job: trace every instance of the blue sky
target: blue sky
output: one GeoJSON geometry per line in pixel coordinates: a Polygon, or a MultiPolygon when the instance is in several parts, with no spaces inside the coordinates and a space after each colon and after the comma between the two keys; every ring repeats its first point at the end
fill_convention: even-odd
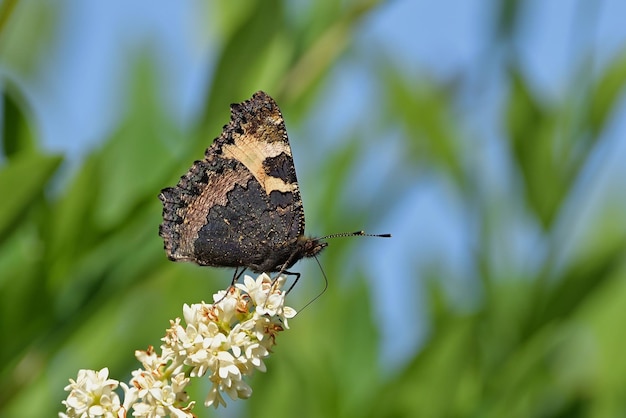
{"type": "MultiPolygon", "coordinates": [[[[46,69],[29,88],[41,126],[43,143],[48,149],[65,153],[75,164],[109,134],[125,110],[114,106],[124,94],[123,87],[132,62],[127,55],[146,43],[155,47],[163,92],[172,113],[184,126],[198,111],[215,44],[203,14],[196,11],[200,2],[156,2],[152,0],[93,2],[70,0],[60,16],[60,30],[48,53],[46,69]]],[[[472,80],[463,101],[466,105],[463,122],[472,136],[494,137],[498,135],[494,119],[504,93],[498,83],[497,74],[482,74],[483,61],[502,52],[488,50],[488,11],[493,9],[489,0],[465,0],[421,1],[397,0],[390,2],[366,19],[357,33],[350,55],[332,73],[321,97],[329,104],[316,112],[305,125],[291,132],[292,141],[295,135],[322,137],[328,147],[361,117],[363,103],[376,92],[369,72],[360,68],[358,60],[367,56],[369,47],[381,48],[409,76],[419,75],[445,81],[460,74],[472,80]]],[[[415,184],[378,225],[370,226],[371,232],[394,232],[393,240],[362,243],[369,260],[384,259],[371,265],[377,276],[388,278],[374,283],[375,293],[381,299],[395,302],[376,304],[387,325],[399,322],[409,308],[420,318],[419,282],[401,281],[409,265],[443,257],[449,261],[450,277],[462,277],[467,261],[467,244],[459,234],[464,218],[449,187],[439,180],[415,184]],[[388,282],[396,277],[411,291],[398,293],[388,282]],[[406,216],[417,211],[419,216],[406,216]]],[[[549,102],[559,102],[574,81],[574,70],[584,54],[593,50],[597,69],[603,67],[610,58],[626,46],[626,2],[615,0],[593,2],[566,0],[530,0],[525,3],[526,18],[517,47],[523,56],[522,64],[536,91],[549,102]]],[[[572,217],[578,219],[595,215],[594,208],[623,183],[624,174],[626,117],[615,117],[608,134],[615,146],[596,157],[597,163],[588,168],[589,181],[596,185],[591,196],[587,195],[572,217]]],[[[420,320],[410,329],[388,326],[381,328],[384,336],[383,354],[390,364],[399,362],[418,345],[427,332],[426,321],[420,320]]],[[[385,162],[383,166],[392,167],[397,155],[390,149],[368,156],[385,162]]],[[[314,163],[303,161],[298,167],[300,179],[314,177],[314,163]]],[[[519,254],[510,255],[514,259],[530,250],[528,231],[520,234],[519,254]]],[[[459,298],[467,289],[467,284],[450,282],[448,286],[459,298]]],[[[486,150],[489,169],[497,172],[498,158],[489,157],[494,150],[486,150]]],[[[307,155],[308,145],[293,145],[295,155],[307,155]]],[[[294,2],[293,13],[297,13],[298,2],[294,2]]],[[[626,115],[623,105],[620,114],[626,115]]]]}

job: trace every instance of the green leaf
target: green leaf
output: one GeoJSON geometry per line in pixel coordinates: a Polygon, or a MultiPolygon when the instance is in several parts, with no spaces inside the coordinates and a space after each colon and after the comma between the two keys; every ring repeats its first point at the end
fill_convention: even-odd
{"type": "Polygon", "coordinates": [[[600,135],[606,124],[607,121],[613,113],[615,107],[623,96],[624,88],[626,85],[626,51],[616,57],[609,65],[600,78],[591,94],[590,115],[590,122],[592,129],[593,135],[600,135]]]}
{"type": "Polygon", "coordinates": [[[96,163],[97,171],[95,179],[99,184],[94,185],[99,190],[94,208],[93,221],[97,228],[107,230],[123,223],[136,209],[145,204],[154,204],[158,202],[157,196],[161,188],[165,187],[170,176],[169,168],[174,167],[172,154],[182,148],[185,141],[156,94],[157,83],[153,71],[152,56],[139,56],[135,68],[133,88],[130,92],[129,100],[130,104],[129,114],[118,129],[98,154],[96,163]]]}
{"type": "Polygon", "coordinates": [[[465,176],[463,172],[461,160],[461,149],[458,135],[455,128],[451,103],[448,97],[450,93],[443,87],[422,81],[418,83],[407,79],[396,69],[387,66],[382,69],[388,86],[386,90],[387,116],[390,120],[398,120],[406,131],[406,142],[407,148],[406,157],[413,166],[429,164],[439,168],[448,175],[461,187],[465,182],[465,176]]]}
{"type": "MultiPolygon", "coordinates": [[[[284,15],[282,2],[276,0],[248,2],[246,7],[248,11],[245,18],[238,21],[238,25],[226,40],[221,50],[209,89],[210,93],[206,95],[207,100],[200,125],[201,132],[213,132],[228,120],[228,104],[246,99],[256,90],[263,89],[272,94],[270,86],[260,86],[252,81],[256,79],[258,66],[267,52],[271,50],[275,38],[284,27],[284,15]]],[[[206,140],[200,134],[198,148],[204,148],[208,145],[206,140]]]]}
{"type": "Polygon", "coordinates": [[[524,190],[527,201],[543,228],[549,228],[558,212],[573,178],[569,169],[569,162],[565,156],[558,155],[557,138],[557,118],[552,110],[543,105],[534,95],[520,71],[511,69],[511,88],[507,112],[507,128],[514,159],[517,164],[522,176],[524,190]]]}
{"type": "Polygon", "coordinates": [[[35,141],[33,135],[33,131],[29,118],[32,111],[28,111],[28,107],[26,102],[17,88],[12,83],[7,82],[2,93],[2,105],[3,113],[2,118],[3,122],[2,131],[2,150],[5,156],[10,158],[21,152],[32,152],[35,147],[35,141]]]}
{"type": "Polygon", "coordinates": [[[28,219],[25,215],[36,200],[40,199],[51,177],[62,162],[62,158],[58,156],[45,156],[40,154],[22,153],[8,161],[6,165],[0,169],[0,196],[4,196],[3,203],[0,207],[0,243],[11,230],[28,219]]]}

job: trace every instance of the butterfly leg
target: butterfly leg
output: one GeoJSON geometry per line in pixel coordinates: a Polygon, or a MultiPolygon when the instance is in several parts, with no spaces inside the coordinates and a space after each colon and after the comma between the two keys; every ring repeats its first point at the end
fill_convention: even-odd
{"type": "Polygon", "coordinates": [[[231,282],[231,287],[234,287],[235,283],[237,283],[240,278],[246,270],[246,267],[243,267],[241,271],[239,273],[239,267],[236,267],[235,270],[232,281],[231,282]]]}
{"type": "Polygon", "coordinates": [[[230,286],[227,289],[223,297],[218,300],[213,304],[217,304],[223,301],[224,299],[228,294],[235,286],[235,285],[246,270],[244,266],[241,271],[239,271],[239,267],[236,267],[235,270],[230,286]]]}
{"type": "Polygon", "coordinates": [[[295,276],[294,282],[291,285],[287,291],[286,294],[290,293],[290,292],[294,287],[300,278],[301,274],[300,273],[287,271],[283,271],[283,274],[290,276],[295,276]]]}

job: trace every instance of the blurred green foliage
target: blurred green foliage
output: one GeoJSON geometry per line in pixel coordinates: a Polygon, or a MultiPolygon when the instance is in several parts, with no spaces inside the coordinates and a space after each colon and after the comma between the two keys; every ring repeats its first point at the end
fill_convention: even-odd
{"type": "MultiPolygon", "coordinates": [[[[407,268],[406,274],[427,279],[430,332],[424,344],[400,370],[389,372],[379,360],[379,335],[374,322],[366,272],[354,272],[350,286],[332,285],[323,297],[295,320],[268,362],[268,372],[254,377],[252,399],[229,404],[239,415],[282,417],[504,417],[626,417],[626,340],[623,323],[626,317],[625,214],[608,207],[600,212],[608,215],[590,220],[576,243],[567,242],[568,205],[593,155],[603,144],[603,133],[623,95],[626,78],[626,53],[619,53],[603,71],[593,76],[582,61],[580,77],[563,103],[544,103],[532,89],[513,56],[503,76],[508,89],[502,116],[502,148],[513,180],[508,194],[520,208],[503,219],[506,203],[488,192],[461,126],[454,125],[456,87],[409,79],[383,57],[374,66],[383,88],[376,107],[385,115],[386,129],[401,132],[403,152],[397,173],[415,173],[418,165],[429,167],[452,184],[472,225],[472,263],[480,300],[470,309],[458,309],[443,289],[436,269],[407,268]],[[525,276],[498,264],[496,247],[503,239],[503,220],[523,221],[539,230],[542,254],[525,276]],[[575,256],[562,257],[565,246],[573,246],[575,256]]],[[[375,1],[313,2],[309,14],[297,21],[289,21],[281,0],[217,3],[210,20],[219,32],[222,48],[204,99],[204,110],[194,125],[184,130],[175,125],[159,103],[149,55],[139,58],[129,95],[127,116],[101,147],[88,156],[69,180],[60,181],[63,156],[45,154],[39,144],[36,120],[21,89],[7,78],[2,85],[2,164],[0,168],[0,327],[0,416],[53,416],[61,407],[64,385],[81,368],[109,367],[113,377],[125,381],[138,365],[132,352],[157,344],[170,319],[180,314],[182,304],[206,299],[230,277],[225,271],[167,262],[157,232],[161,208],[156,196],[161,187],[171,185],[205,149],[228,118],[228,103],[245,99],[260,87],[272,93],[285,112],[300,122],[315,103],[316,93],[349,45],[355,29],[381,6],[375,1]]],[[[369,214],[356,214],[336,203],[350,185],[343,180],[356,166],[361,148],[373,145],[348,138],[318,166],[323,189],[318,207],[333,206],[319,231],[341,231],[341,219],[360,217],[364,226],[386,210],[402,190],[382,186],[369,214]]],[[[493,44],[512,44],[520,17],[518,1],[505,1],[494,19],[493,44]]],[[[323,258],[327,276],[340,278],[349,243],[339,244],[323,258]]],[[[0,45],[6,53],[7,37],[16,1],[0,5],[0,45]]],[[[208,386],[199,380],[191,386],[192,396],[201,402],[208,386]]],[[[214,416],[200,404],[195,411],[200,416],[214,416]]],[[[406,316],[406,328],[416,320],[406,316]]],[[[392,286],[395,278],[383,278],[392,286]]]]}

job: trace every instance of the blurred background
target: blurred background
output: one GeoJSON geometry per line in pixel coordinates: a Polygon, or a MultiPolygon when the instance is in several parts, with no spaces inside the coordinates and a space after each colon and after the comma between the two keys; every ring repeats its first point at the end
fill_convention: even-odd
{"type": "MultiPolygon", "coordinates": [[[[626,3],[619,0],[582,1],[448,0],[436,2],[400,0],[114,1],[104,2],[3,0],[0,4],[0,74],[2,129],[0,167],[0,416],[55,416],[67,394],[62,390],[79,369],[109,367],[111,377],[125,382],[139,365],[133,351],[159,345],[169,320],[181,315],[182,304],[210,300],[212,293],[227,286],[233,271],[168,262],[158,234],[162,206],[156,196],[161,188],[174,185],[228,122],[230,106],[263,89],[276,99],[286,119],[311,236],[358,230],[393,234],[393,239],[355,238],[334,239],[319,259],[330,284],[327,291],[290,323],[263,372],[252,378],[253,397],[216,412],[201,405],[209,386],[205,379],[195,379],[189,389],[199,417],[269,416],[274,417],[609,417],[626,416],[626,241],[626,24],[626,3]]],[[[288,301],[298,310],[323,289],[323,276],[314,260],[304,260],[295,268],[304,275],[288,301]]]]}

